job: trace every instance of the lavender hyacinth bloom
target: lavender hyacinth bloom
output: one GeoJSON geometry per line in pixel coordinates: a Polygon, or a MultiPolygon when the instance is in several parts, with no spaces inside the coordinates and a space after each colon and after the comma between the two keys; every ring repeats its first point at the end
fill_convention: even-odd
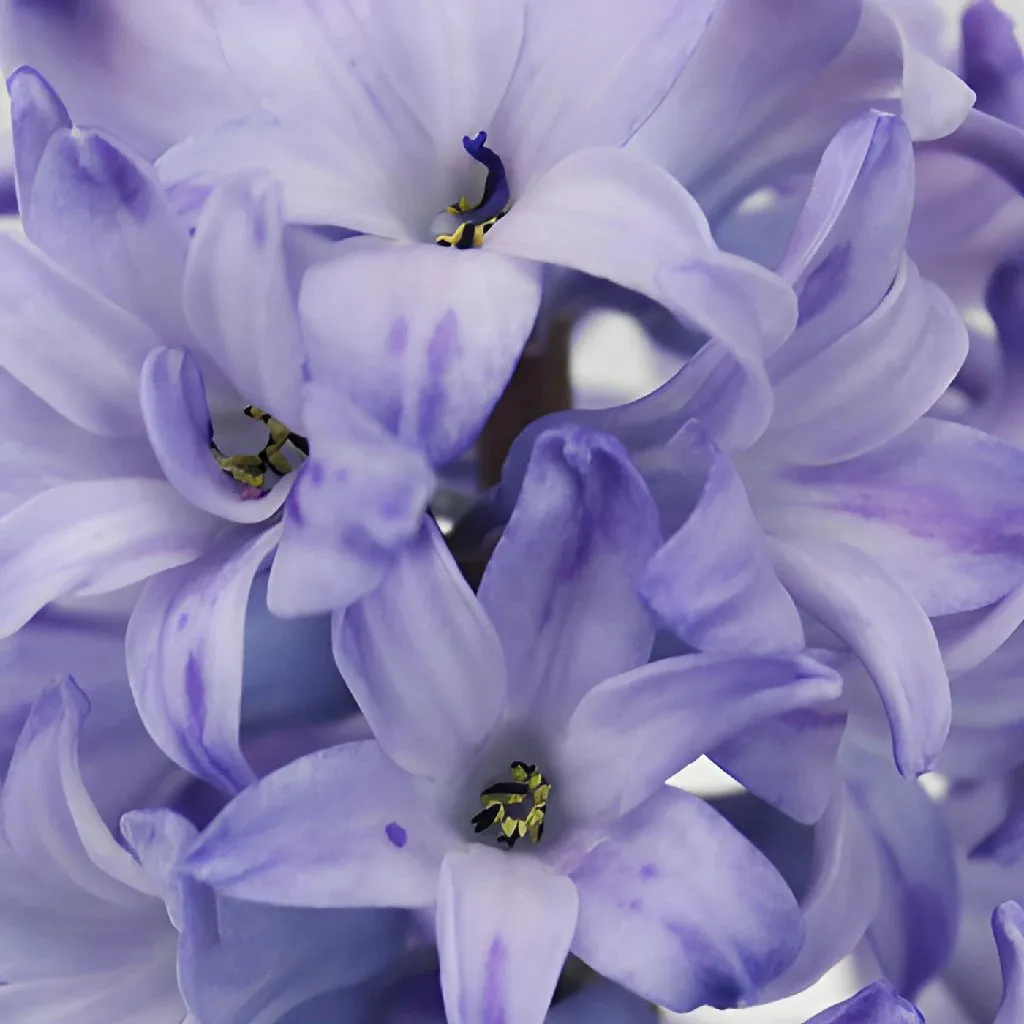
{"type": "MultiPolygon", "coordinates": [[[[228,182],[209,202],[193,241],[171,210],[150,168],[96,132],[74,132],[62,104],[39,76],[26,68],[11,78],[24,229],[38,249],[8,237],[0,239],[3,267],[0,360],[9,438],[18,438],[4,479],[0,558],[5,584],[0,610],[0,633],[12,633],[47,603],[63,597],[111,591],[150,577],[128,631],[129,669],[143,717],[170,757],[232,792],[255,778],[243,757],[196,764],[199,749],[158,728],[169,707],[192,717],[206,687],[215,688],[220,704],[198,733],[237,737],[243,661],[242,628],[253,577],[276,552],[267,600],[276,612],[316,582],[288,562],[289,532],[280,517],[305,446],[314,445],[317,473],[346,477],[350,504],[321,503],[337,534],[349,537],[347,574],[334,559],[334,590],[345,584],[353,596],[373,586],[388,564],[379,554],[410,515],[416,524],[433,481],[429,465],[340,397],[303,383],[303,356],[287,274],[277,191],[263,179],[228,182]],[[272,468],[232,460],[233,452],[269,452],[268,431],[287,434],[287,454],[270,452],[272,468]],[[320,445],[324,422],[330,423],[331,439],[320,445]]],[[[302,507],[313,518],[319,507],[309,496],[302,507]]]]}
{"type": "MultiPolygon", "coordinates": [[[[318,0],[297,7],[281,0],[219,1],[210,6],[229,63],[264,108],[264,117],[239,120],[174,148],[157,163],[162,178],[185,208],[204,201],[211,185],[240,170],[261,169],[281,182],[289,221],[362,233],[337,244],[331,257],[305,274],[298,299],[311,379],[349,397],[399,439],[438,464],[455,458],[471,443],[504,388],[536,320],[548,264],[583,271],[652,297],[692,327],[716,336],[744,365],[759,362],[761,350],[778,344],[794,325],[794,296],[785,284],[756,265],[719,251],[698,204],[665,171],[621,149],[662,98],[700,38],[715,3],[650,0],[631,6],[578,0],[367,4],[318,0]],[[565,49],[564,36],[581,23],[587,24],[587,46],[565,49]]],[[[319,485],[306,471],[285,514],[307,577],[305,612],[340,608],[352,598],[335,587],[349,556],[333,522],[292,514],[319,485]]],[[[405,523],[390,536],[395,549],[413,537],[416,525],[405,523]]],[[[341,504],[352,499],[325,473],[341,504]]]]}
{"type": "MultiPolygon", "coordinates": [[[[181,1024],[189,1007],[200,1021],[215,1020],[228,1024],[275,1024],[284,1013],[327,990],[357,983],[379,971],[400,950],[407,926],[397,912],[317,913],[247,905],[217,898],[200,884],[172,881],[177,849],[193,841],[196,829],[168,811],[135,812],[125,820],[124,831],[141,864],[118,841],[112,824],[124,808],[124,775],[147,764],[168,765],[150,741],[147,759],[128,760],[125,730],[111,731],[109,696],[104,707],[105,752],[94,740],[79,744],[83,726],[89,739],[89,701],[72,681],[48,685],[34,702],[17,742],[0,796],[3,841],[0,845],[0,1012],[9,1024],[41,1020],[71,1024],[106,1024],[110,1021],[181,1024]],[[114,767],[109,765],[112,740],[118,747],[114,767]]],[[[123,670],[114,680],[124,709],[132,706],[123,670]]]]}
{"type": "MultiPolygon", "coordinates": [[[[915,775],[933,764],[948,730],[950,700],[945,670],[930,618],[990,607],[1018,584],[1024,569],[1024,463],[1019,452],[967,427],[921,418],[950,384],[966,353],[966,330],[948,298],[922,279],[903,251],[912,203],[913,156],[907,131],[898,118],[871,114],[847,124],[828,147],[779,269],[800,295],[800,325],[754,376],[711,342],[661,389],[627,407],[558,415],[614,432],[625,441],[653,487],[672,538],[651,563],[640,587],[654,610],[697,650],[801,648],[805,638],[798,607],[826,626],[864,661],[886,707],[900,770],[915,775]]],[[[814,820],[828,799],[839,722],[832,717],[781,723],[772,738],[731,750],[722,766],[803,820],[814,820]],[[827,770],[807,772],[779,749],[806,753],[827,770]]],[[[527,433],[509,458],[502,487],[509,502],[529,445],[527,433]]]]}
{"type": "Polygon", "coordinates": [[[202,835],[182,868],[227,896],[298,906],[390,906],[436,908],[442,986],[450,1022],[506,1018],[512,1024],[542,1021],[569,948],[605,976],[659,1004],[685,1010],[703,1003],[725,1006],[750,997],[793,960],[801,941],[797,905],[781,878],[704,803],[662,782],[707,747],[763,718],[835,697],[838,679],[803,655],[696,655],[647,664],[655,623],[634,594],[636,576],[660,541],[653,499],[617,443],[600,435],[570,430],[540,437],[515,510],[474,597],[430,522],[379,588],[339,619],[334,637],[337,660],[376,737],[301,758],[239,794],[202,835]]]}

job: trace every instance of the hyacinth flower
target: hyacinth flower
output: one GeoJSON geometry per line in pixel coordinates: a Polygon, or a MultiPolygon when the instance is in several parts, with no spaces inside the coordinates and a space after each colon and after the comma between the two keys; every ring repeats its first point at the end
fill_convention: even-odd
{"type": "MultiPolygon", "coordinates": [[[[900,771],[912,776],[933,765],[949,728],[949,686],[931,618],[990,608],[1019,583],[1024,566],[1019,513],[1024,464],[1018,451],[967,427],[921,418],[952,381],[966,354],[966,330],[949,300],[920,276],[903,251],[913,198],[913,158],[908,133],[899,118],[875,114],[856,119],[841,130],[826,152],[778,272],[792,283],[800,299],[800,325],[768,360],[756,391],[744,390],[750,376],[712,341],[660,390],[627,406],[609,410],[568,412],[552,418],[591,424],[623,438],[655,492],[670,538],[641,581],[641,591],[659,616],[696,650],[800,648],[806,642],[800,611],[808,613],[864,661],[886,708],[900,771]]],[[[828,801],[841,722],[832,712],[776,723],[773,733],[747,737],[717,758],[727,771],[801,820],[814,821],[828,801]],[[806,772],[802,753],[820,768],[806,772]]],[[[511,502],[533,431],[526,431],[506,464],[499,502],[511,502]]]]}
{"type": "MultiPolygon", "coordinates": [[[[173,873],[178,846],[186,846],[195,838],[196,828],[169,811],[132,812],[122,826],[131,851],[118,841],[116,819],[132,806],[125,791],[125,775],[139,788],[139,770],[170,767],[153,744],[133,759],[124,713],[133,711],[122,667],[118,678],[104,680],[99,731],[90,732],[89,701],[73,681],[65,680],[46,685],[32,704],[12,753],[0,796],[2,895],[0,914],[0,1010],[5,1020],[44,1020],[72,1024],[107,1024],[111,1021],[182,1024],[187,1006],[196,1016],[187,1021],[219,1020],[227,1024],[276,1024],[285,1013],[324,992],[358,983],[380,971],[400,950],[408,927],[402,915],[394,912],[315,913],[245,904],[216,897],[204,887],[178,881],[173,873]],[[110,712],[119,693],[122,718],[115,730],[110,712]],[[116,740],[119,757],[110,758],[111,740],[116,740]]],[[[51,664],[58,664],[55,651],[52,632],[46,637],[51,664]]],[[[90,637],[75,645],[88,658],[90,637]]],[[[159,799],[160,788],[151,786],[147,800],[159,799]]],[[[93,635],[92,647],[105,645],[93,635]]]]}
{"type": "Polygon", "coordinates": [[[784,881],[702,801],[664,786],[664,779],[718,740],[764,717],[831,699],[838,693],[838,678],[803,655],[696,655],[646,664],[656,625],[635,594],[635,577],[660,541],[656,512],[650,495],[617,442],[571,429],[539,438],[519,502],[474,597],[430,521],[379,588],[335,622],[335,657],[375,736],[300,758],[240,793],[202,834],[180,868],[227,896],[293,906],[435,908],[442,988],[449,1020],[542,1021],[569,948],[599,973],[657,1004],[685,1010],[704,1003],[726,1006],[751,997],[794,958],[801,944],[800,912],[784,881]]]}
{"type": "MultiPolygon", "coordinates": [[[[2,240],[5,298],[0,359],[10,455],[3,491],[0,557],[6,586],[0,606],[0,633],[11,634],[51,601],[70,596],[105,593],[154,576],[129,631],[131,677],[145,720],[175,674],[187,679],[192,699],[208,684],[240,694],[243,661],[242,628],[252,580],[277,549],[288,551],[281,511],[299,467],[329,421],[335,442],[318,446],[318,472],[346,477],[350,497],[368,485],[359,500],[340,506],[327,487],[327,510],[336,533],[348,536],[350,593],[358,594],[386,571],[389,537],[409,514],[416,523],[434,482],[429,465],[343,399],[303,385],[303,357],[288,281],[276,187],[262,180],[228,183],[209,203],[193,240],[170,208],[150,168],[97,132],[72,130],[62,104],[38,75],[26,69],[12,77],[18,178],[25,231],[33,245],[6,236],[2,240]]],[[[310,586],[299,551],[299,566],[282,561],[267,591],[274,609],[310,586]]],[[[232,792],[254,778],[244,761],[221,765],[221,786],[232,792]]],[[[190,767],[187,756],[156,735],[172,757],[190,767]]],[[[303,507],[312,518],[317,505],[307,496],[303,507]]]]}
{"type": "MultiPolygon", "coordinates": [[[[794,312],[791,290],[761,268],[717,249],[698,204],[667,173],[622,148],[673,83],[715,5],[653,0],[631,7],[568,0],[482,4],[451,0],[428,9],[413,3],[356,6],[327,2],[296,5],[269,0],[256,4],[218,3],[209,6],[228,62],[263,107],[263,115],[233,122],[172,149],[158,161],[159,173],[186,213],[205,202],[211,186],[239,171],[259,169],[282,183],[287,221],[361,236],[344,240],[302,279],[299,303],[310,376],[335,392],[347,395],[393,434],[437,465],[459,457],[474,440],[508,381],[536,320],[551,266],[581,270],[653,297],[679,317],[755,364],[792,329],[794,312]],[[588,25],[588,46],[565,53],[564,33],[582,18],[588,25]],[[458,46],[459,61],[438,58],[451,45],[458,46]]],[[[342,574],[331,563],[349,558],[332,523],[303,519],[306,565],[323,586],[307,588],[308,612],[342,607],[351,597],[323,590],[342,574]]],[[[296,482],[296,504],[316,485],[308,471],[296,482]]],[[[393,536],[395,549],[415,534],[414,524],[406,536],[393,536]]]]}

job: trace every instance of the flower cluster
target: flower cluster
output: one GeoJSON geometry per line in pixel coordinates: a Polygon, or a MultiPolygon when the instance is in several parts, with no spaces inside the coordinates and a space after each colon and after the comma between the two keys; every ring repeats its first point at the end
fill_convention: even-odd
{"type": "Polygon", "coordinates": [[[13,146],[0,202],[0,706],[0,1022],[10,1024],[653,1024],[660,1013],[759,1006],[803,991],[850,957],[864,986],[810,1024],[1018,1024],[1024,1020],[1024,752],[1024,59],[1007,12],[979,0],[956,22],[923,0],[0,0],[0,61],[8,78],[13,146]],[[612,312],[642,335],[604,375],[613,382],[640,361],[667,369],[640,392],[589,387],[579,370],[587,328],[612,312]],[[687,792],[675,776],[704,756],[737,783],[732,795],[687,792]]]}

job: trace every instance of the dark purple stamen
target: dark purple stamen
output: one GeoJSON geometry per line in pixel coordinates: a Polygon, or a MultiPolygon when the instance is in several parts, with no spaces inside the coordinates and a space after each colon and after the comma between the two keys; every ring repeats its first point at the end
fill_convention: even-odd
{"type": "Polygon", "coordinates": [[[481,130],[474,139],[466,135],[463,139],[463,145],[468,154],[487,169],[487,176],[482,197],[477,206],[463,214],[465,223],[481,224],[499,215],[508,206],[510,195],[505,169],[501,158],[492,150],[486,146],[487,133],[481,130]]]}

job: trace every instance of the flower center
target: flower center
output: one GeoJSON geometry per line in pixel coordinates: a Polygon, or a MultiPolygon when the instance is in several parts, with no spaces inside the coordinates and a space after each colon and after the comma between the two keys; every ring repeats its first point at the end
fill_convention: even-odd
{"type": "Polygon", "coordinates": [[[515,760],[510,767],[512,782],[499,782],[484,789],[479,796],[484,809],[471,819],[476,832],[481,833],[495,825],[501,831],[496,840],[511,850],[519,839],[528,835],[533,842],[539,842],[543,834],[545,815],[551,787],[535,765],[515,760]]]}
{"type": "Polygon", "coordinates": [[[486,145],[486,132],[481,131],[475,138],[463,137],[463,145],[469,155],[487,169],[487,175],[481,200],[473,206],[462,196],[454,205],[447,207],[447,213],[461,219],[451,234],[438,234],[434,240],[440,246],[467,249],[482,246],[486,234],[508,211],[510,203],[510,193],[504,166],[499,156],[486,145]]]}
{"type": "Polygon", "coordinates": [[[272,473],[279,477],[287,476],[294,468],[284,453],[285,446],[290,443],[303,456],[309,456],[309,444],[306,438],[293,432],[286,426],[258,407],[249,404],[243,411],[245,416],[267,425],[269,437],[263,448],[256,454],[225,455],[217,446],[211,433],[209,444],[211,453],[222,469],[237,482],[247,488],[243,496],[249,498],[262,497],[267,474],[272,473]]]}

